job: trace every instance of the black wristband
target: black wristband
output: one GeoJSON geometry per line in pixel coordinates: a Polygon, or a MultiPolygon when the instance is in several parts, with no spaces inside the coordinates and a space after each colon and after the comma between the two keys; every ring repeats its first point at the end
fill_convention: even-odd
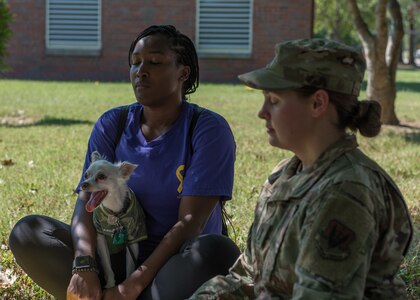
{"type": "Polygon", "coordinates": [[[74,258],[73,263],[73,269],[72,267],[73,272],[81,272],[91,270],[98,272],[98,268],[96,262],[94,258],[90,256],[78,256],[74,258]]]}

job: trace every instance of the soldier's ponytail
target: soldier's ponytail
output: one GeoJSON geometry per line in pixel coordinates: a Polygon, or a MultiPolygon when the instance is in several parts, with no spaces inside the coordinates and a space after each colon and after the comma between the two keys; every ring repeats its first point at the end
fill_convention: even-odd
{"type": "Polygon", "coordinates": [[[381,108],[380,104],[376,101],[372,100],[364,100],[362,101],[357,101],[356,109],[350,119],[348,126],[350,129],[354,130],[358,129],[360,133],[364,136],[369,137],[373,137],[379,134],[381,126],[381,120],[380,122],[381,114],[381,108]]]}
{"type": "MultiPolygon", "coordinates": [[[[380,120],[381,116],[381,106],[377,101],[371,100],[367,100],[359,101],[356,96],[326,90],[328,93],[330,101],[335,107],[338,115],[338,124],[336,124],[339,128],[344,129],[348,128],[353,131],[359,131],[361,135],[368,137],[373,137],[379,134],[382,125],[380,120]]],[[[303,97],[307,97],[316,92],[319,88],[307,86],[302,88],[296,89],[297,94],[303,97]]]]}

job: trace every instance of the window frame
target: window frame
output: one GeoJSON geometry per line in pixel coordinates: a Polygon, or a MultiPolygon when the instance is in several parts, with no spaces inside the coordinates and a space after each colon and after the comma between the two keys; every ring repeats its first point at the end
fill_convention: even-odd
{"type": "MultiPolygon", "coordinates": [[[[63,35],[64,39],[59,42],[53,42],[51,38],[51,31],[57,28],[51,28],[50,24],[51,16],[51,6],[61,3],[61,4],[65,5],[70,2],[78,2],[86,4],[86,0],[75,0],[71,1],[67,0],[46,0],[46,5],[45,12],[46,10],[45,25],[45,46],[46,54],[51,55],[68,55],[72,56],[76,55],[85,56],[97,56],[101,54],[102,46],[102,0],[89,0],[92,2],[96,1],[97,9],[96,24],[94,24],[95,29],[91,30],[96,32],[95,39],[90,40],[86,39],[87,43],[83,43],[83,39],[75,40],[74,45],[69,42],[63,42],[65,39],[65,35],[63,35]]],[[[73,23],[75,31],[79,25],[77,23],[73,23]]],[[[64,24],[59,24],[56,26],[67,26],[64,24]]],[[[72,30],[71,25],[68,29],[72,30]]]]}
{"type": "MultiPolygon", "coordinates": [[[[241,48],[237,47],[229,47],[229,44],[217,44],[218,46],[206,48],[202,44],[203,39],[200,35],[202,21],[202,2],[207,0],[197,0],[196,3],[196,46],[199,57],[210,57],[223,58],[248,58],[252,55],[253,35],[253,14],[254,8],[253,4],[254,0],[241,0],[243,1],[249,1],[249,15],[247,19],[248,22],[246,30],[248,30],[247,36],[248,40],[248,44],[244,47],[241,48]]],[[[222,10],[227,7],[225,1],[218,0],[215,4],[219,2],[220,6],[215,8],[222,10]]],[[[217,23],[213,28],[222,27],[225,23],[217,23]]],[[[235,0],[231,0],[230,2],[235,2],[235,0]]],[[[231,46],[235,44],[232,42],[231,46]]],[[[239,2],[240,0],[236,0],[239,2]]],[[[245,20],[246,18],[242,19],[245,20]]]]}

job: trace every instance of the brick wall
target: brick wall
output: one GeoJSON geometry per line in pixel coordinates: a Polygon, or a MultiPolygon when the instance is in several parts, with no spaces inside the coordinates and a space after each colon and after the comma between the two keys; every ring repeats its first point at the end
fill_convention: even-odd
{"type": "Polygon", "coordinates": [[[312,37],[312,1],[306,0],[254,0],[253,23],[253,50],[250,58],[246,59],[230,59],[226,60],[208,59],[201,59],[200,64],[202,78],[208,81],[221,82],[235,82],[237,75],[264,66],[271,61],[274,55],[274,46],[277,42],[288,39],[312,37]]]}
{"type": "MultiPolygon", "coordinates": [[[[143,29],[152,24],[173,24],[194,41],[195,37],[196,12],[195,1],[191,0],[179,0],[175,1],[159,0],[102,0],[102,48],[100,56],[66,56],[48,55],[45,51],[45,1],[21,0],[9,1],[11,11],[15,17],[11,27],[13,35],[8,45],[8,55],[6,62],[12,68],[12,72],[7,73],[6,77],[12,78],[68,80],[128,81],[128,71],[127,56],[130,43],[143,29]]],[[[251,57],[244,59],[222,59],[200,57],[200,81],[215,82],[236,82],[236,76],[251,69],[264,66],[271,60],[274,52],[274,44],[281,40],[306,37],[310,37],[312,32],[312,1],[306,0],[254,0],[253,23],[253,49],[251,57]]]]}

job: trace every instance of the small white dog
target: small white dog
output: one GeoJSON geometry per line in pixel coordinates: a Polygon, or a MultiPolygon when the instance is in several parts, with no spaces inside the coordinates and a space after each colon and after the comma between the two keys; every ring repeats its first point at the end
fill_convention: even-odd
{"type": "Polygon", "coordinates": [[[114,273],[111,266],[110,254],[118,253],[126,248],[126,278],[135,270],[135,261],[139,253],[138,242],[147,238],[144,212],[137,200],[133,192],[127,187],[127,182],[134,169],[138,166],[128,162],[124,162],[113,164],[107,161],[95,150],[91,155],[91,164],[84,174],[84,180],[80,186],[83,191],[91,192],[90,198],[86,204],[85,207],[88,212],[93,212],[93,219],[97,234],[97,243],[98,253],[100,257],[105,274],[106,288],[115,287],[115,280],[114,273]]]}

